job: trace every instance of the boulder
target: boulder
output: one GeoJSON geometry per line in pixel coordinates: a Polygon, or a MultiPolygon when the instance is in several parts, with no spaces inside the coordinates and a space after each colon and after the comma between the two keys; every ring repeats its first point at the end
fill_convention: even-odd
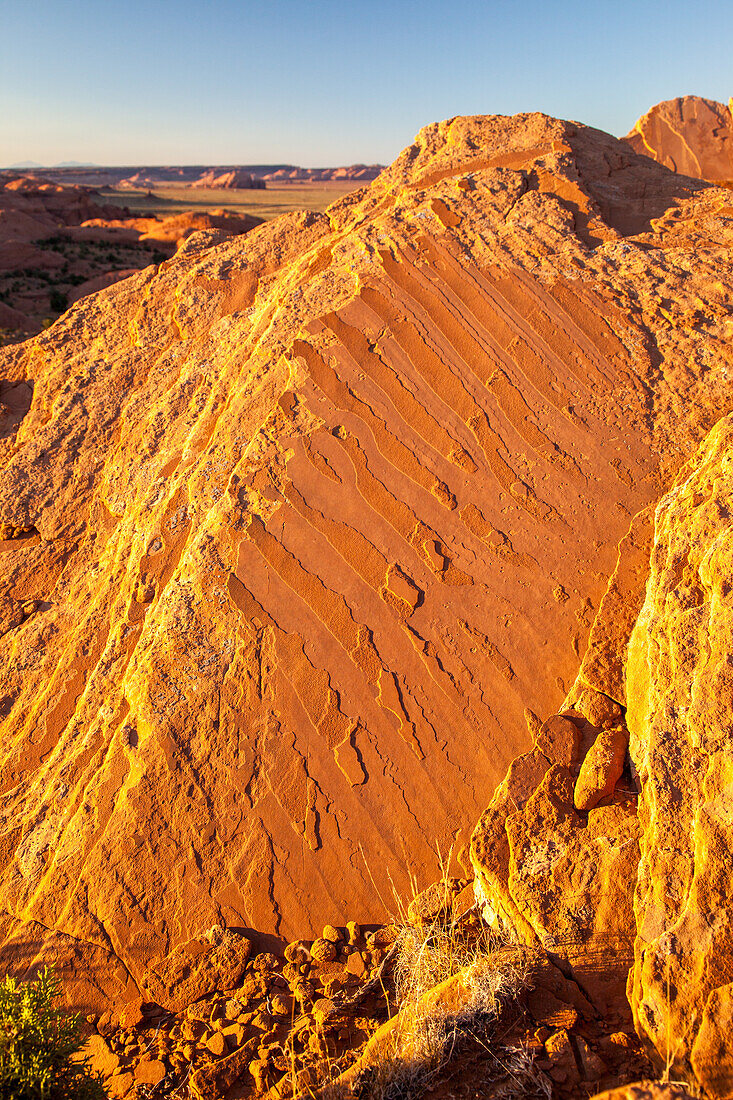
{"type": "Polygon", "coordinates": [[[583,742],[604,737],[579,717],[556,716],[541,729],[539,737],[550,757],[536,749],[515,761],[473,833],[470,856],[476,876],[476,891],[486,923],[498,933],[514,942],[542,948],[580,988],[590,1004],[604,1016],[624,1010],[626,977],[633,959],[634,925],[632,899],[638,860],[638,835],[635,792],[619,791],[609,803],[580,813],[574,804],[583,742]],[[554,762],[553,742],[561,762],[554,762]]]}
{"type": "Polygon", "coordinates": [[[641,1081],[627,1084],[595,1094],[592,1100],[695,1100],[697,1094],[689,1089],[683,1083],[670,1081],[641,1081]]]}
{"type": "Polygon", "coordinates": [[[244,973],[251,951],[251,941],[244,936],[227,930],[220,941],[213,945],[198,941],[190,942],[178,948],[146,972],[142,984],[150,999],[170,1011],[179,1012],[195,1001],[218,989],[232,989],[238,982],[244,973]]]}

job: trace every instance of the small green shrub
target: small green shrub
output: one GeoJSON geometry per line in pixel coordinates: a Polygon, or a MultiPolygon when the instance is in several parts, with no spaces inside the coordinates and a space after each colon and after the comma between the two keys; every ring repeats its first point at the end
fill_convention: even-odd
{"type": "Polygon", "coordinates": [[[0,1100],[107,1100],[107,1094],[99,1077],[92,1074],[87,1061],[78,1057],[86,1042],[80,1031],[80,1015],[67,1013],[57,1005],[61,992],[60,980],[46,967],[35,980],[26,983],[7,977],[0,982],[0,1100]]]}

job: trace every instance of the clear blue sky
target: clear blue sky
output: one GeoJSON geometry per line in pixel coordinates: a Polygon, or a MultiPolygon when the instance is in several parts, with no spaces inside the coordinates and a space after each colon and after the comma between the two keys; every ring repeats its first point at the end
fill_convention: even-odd
{"type": "Polygon", "coordinates": [[[30,159],[46,164],[67,160],[120,164],[292,162],[308,166],[391,160],[425,123],[459,114],[540,110],[623,134],[648,107],[665,98],[692,93],[726,101],[733,92],[733,0],[614,0],[510,0],[257,0],[0,0],[0,165],[30,159]]]}

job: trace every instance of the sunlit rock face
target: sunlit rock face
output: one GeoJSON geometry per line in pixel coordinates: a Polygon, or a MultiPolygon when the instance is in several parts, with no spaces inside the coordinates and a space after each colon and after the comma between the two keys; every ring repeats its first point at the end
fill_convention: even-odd
{"type": "Polygon", "coordinates": [[[733,604],[730,581],[733,558],[733,418],[727,417],[713,429],[693,464],[659,503],[646,599],[630,642],[627,672],[631,758],[639,778],[641,854],[635,900],[637,932],[635,965],[628,988],[638,1031],[678,1073],[693,1077],[712,1096],[733,1095],[733,1052],[730,1041],[733,1025],[733,920],[729,906],[731,849],[733,840],[733,604]]]}
{"type": "Polygon", "coordinates": [[[605,134],[538,115],[457,119],[429,126],[375,182],[319,214],[290,214],[228,241],[197,233],[170,259],[75,304],[47,333],[1,353],[0,400],[5,403],[0,488],[2,787],[2,962],[16,970],[51,955],[76,976],[67,988],[81,1006],[133,998],[149,970],[215,925],[293,936],[328,922],[379,920],[394,891],[435,879],[438,849],[467,869],[469,833],[513,758],[529,749],[540,717],[557,710],[576,677],[588,635],[633,516],[655,501],[707,431],[730,407],[730,222],[724,219],[729,193],[678,177],[605,134]]]}
{"type": "Polygon", "coordinates": [[[721,419],[657,505],[640,513],[620,548],[619,559],[591,632],[588,649],[563,711],[534,730],[534,747],[514,762],[474,830],[471,849],[476,895],[488,923],[511,941],[542,948],[572,978],[605,1020],[623,1003],[624,978],[636,1028],[659,1067],[715,1097],[733,1096],[733,1057],[729,1040],[733,1023],[733,928],[728,905],[730,856],[733,839],[731,670],[733,645],[730,580],[733,550],[733,415],[721,419]],[[622,606],[634,608],[635,623],[619,612],[622,606]]]}
{"type": "Polygon", "coordinates": [[[636,151],[679,173],[714,181],[733,182],[733,99],[728,105],[696,96],[684,96],[657,104],[638,120],[631,132],[624,139],[636,151]]]}

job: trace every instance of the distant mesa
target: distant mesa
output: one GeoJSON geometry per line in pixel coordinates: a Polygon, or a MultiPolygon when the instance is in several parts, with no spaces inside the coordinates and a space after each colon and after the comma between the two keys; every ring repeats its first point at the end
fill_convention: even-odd
{"type": "Polygon", "coordinates": [[[136,166],[105,167],[101,166],[68,164],[47,168],[30,163],[26,165],[15,165],[5,171],[24,171],[35,177],[40,171],[47,178],[57,183],[102,187],[119,187],[127,189],[144,189],[162,185],[172,185],[242,189],[259,188],[262,180],[284,183],[299,182],[308,183],[340,181],[372,182],[385,167],[379,164],[357,164],[339,167],[309,168],[285,164],[231,165],[136,166]]]}
{"type": "Polygon", "coordinates": [[[247,190],[252,189],[265,189],[266,184],[264,179],[255,177],[250,173],[236,168],[218,175],[216,169],[211,169],[190,185],[198,188],[247,190]]]}
{"type": "Polygon", "coordinates": [[[315,182],[320,182],[340,180],[361,180],[368,182],[376,179],[383,169],[382,165],[371,165],[357,164],[351,166],[336,168],[310,168],[286,167],[267,174],[264,178],[269,181],[277,181],[288,182],[292,181],[315,182]]]}
{"type": "Polygon", "coordinates": [[[725,182],[733,180],[733,98],[726,104],[696,96],[684,96],[658,103],[638,120],[631,132],[624,139],[636,152],[650,157],[659,163],[679,173],[712,181],[725,182]]]}

